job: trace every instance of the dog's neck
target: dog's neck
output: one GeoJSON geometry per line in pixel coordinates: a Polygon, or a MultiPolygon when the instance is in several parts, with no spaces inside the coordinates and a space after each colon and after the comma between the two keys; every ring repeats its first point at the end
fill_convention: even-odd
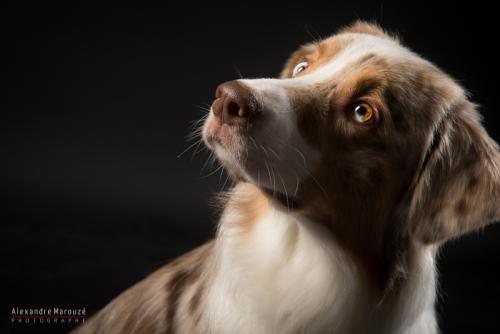
{"type": "Polygon", "coordinates": [[[404,272],[405,276],[397,287],[390,291],[378,291],[369,281],[366,272],[337,239],[332,230],[322,224],[272,203],[255,187],[249,184],[241,183],[233,189],[222,217],[217,242],[217,275],[213,285],[211,302],[212,318],[220,320],[221,328],[213,328],[225,332],[230,328],[251,328],[253,332],[291,333],[307,327],[308,333],[321,333],[327,328],[334,332],[362,332],[378,330],[388,333],[400,333],[402,326],[412,326],[427,311],[429,319],[424,320],[433,324],[434,282],[434,250],[428,247],[412,247],[407,257],[404,272]]]}

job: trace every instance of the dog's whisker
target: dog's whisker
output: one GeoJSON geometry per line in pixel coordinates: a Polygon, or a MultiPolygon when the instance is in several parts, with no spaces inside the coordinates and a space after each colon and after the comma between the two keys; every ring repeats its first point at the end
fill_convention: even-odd
{"type": "Polygon", "coordinates": [[[210,113],[204,112],[204,115],[198,119],[196,120],[190,121],[189,126],[190,131],[189,135],[201,133],[203,129],[203,125],[207,119],[209,114],[210,113]]]}
{"type": "Polygon", "coordinates": [[[211,176],[218,172],[219,170],[223,168],[223,165],[220,164],[215,170],[206,175],[201,176],[200,178],[206,178],[211,176]]]}
{"type": "Polygon", "coordinates": [[[324,188],[318,181],[314,176],[312,173],[308,172],[308,173],[311,178],[317,185],[323,193],[325,195],[326,199],[330,199],[329,198],[327,191],[324,188]]]}
{"type": "Polygon", "coordinates": [[[244,78],[241,72],[237,66],[233,64],[233,68],[236,72],[240,79],[243,79],[244,78]]]}
{"type": "Polygon", "coordinates": [[[329,198],[327,191],[324,188],[320,183],[308,169],[300,165],[297,165],[304,170],[306,174],[310,177],[323,193],[325,195],[326,199],[330,199],[329,198]]]}
{"type": "Polygon", "coordinates": [[[310,26],[306,24],[304,27],[306,31],[313,40],[313,42],[317,43],[321,41],[322,39],[321,35],[311,26],[310,28],[310,26]],[[315,33],[315,35],[312,33],[311,28],[315,33]]]}
{"type": "MultiPolygon", "coordinates": [[[[211,103],[203,102],[200,104],[193,105],[197,108],[204,111],[210,111],[211,105],[211,103]]],[[[205,116],[204,114],[203,116],[205,116]]]]}
{"type": "Polygon", "coordinates": [[[205,162],[202,167],[200,171],[201,172],[203,172],[208,165],[211,160],[211,162],[212,164],[215,160],[214,156],[212,151],[211,151],[205,162]]]}
{"type": "Polygon", "coordinates": [[[270,147],[267,148],[269,149],[271,153],[273,153],[277,160],[281,159],[280,158],[278,154],[275,150],[270,147]]]}
{"type": "Polygon", "coordinates": [[[263,145],[262,144],[258,145],[261,147],[267,158],[268,156],[269,158],[269,155],[267,151],[263,145]]]}
{"type": "Polygon", "coordinates": [[[199,140],[197,145],[194,150],[192,154],[191,153],[190,161],[192,161],[194,157],[195,157],[197,153],[201,152],[201,150],[199,150],[200,147],[203,141],[201,140],[199,140]]]}
{"type": "Polygon", "coordinates": [[[224,169],[223,168],[221,169],[220,170],[218,184],[219,186],[221,182],[224,169]]]}
{"type": "Polygon", "coordinates": [[[204,111],[209,112],[211,111],[211,108],[206,107],[202,107],[200,106],[199,108],[204,111]]]}
{"type": "Polygon", "coordinates": [[[200,145],[198,144],[200,143],[196,142],[190,145],[183,151],[179,154],[178,153],[177,158],[179,158],[183,155],[188,151],[197,145],[200,145]]]}
{"type": "Polygon", "coordinates": [[[188,141],[195,140],[202,140],[203,127],[201,126],[195,126],[188,134],[186,137],[188,141]]]}
{"type": "Polygon", "coordinates": [[[298,192],[299,188],[300,180],[298,175],[294,170],[294,172],[296,179],[296,186],[294,192],[294,197],[297,197],[298,192]]]}
{"type": "Polygon", "coordinates": [[[292,146],[292,150],[293,149],[299,154],[302,159],[304,167],[307,167],[307,162],[305,157],[303,153],[297,148],[292,146]]]}
{"type": "Polygon", "coordinates": [[[270,184],[272,183],[272,179],[270,170],[268,165],[266,161],[264,161],[265,167],[266,167],[269,178],[269,182],[270,184]]]}
{"type": "MultiPolygon", "coordinates": [[[[190,130],[189,135],[196,134],[198,134],[202,132],[203,128],[202,123],[198,122],[196,124],[194,123],[190,126],[190,130]]],[[[205,120],[203,119],[202,121],[204,122],[205,120]]]]}
{"type": "Polygon", "coordinates": [[[222,190],[224,190],[229,179],[229,174],[226,173],[226,177],[221,189],[222,190]]]}
{"type": "Polygon", "coordinates": [[[187,135],[186,138],[189,141],[196,140],[200,140],[201,131],[197,130],[194,130],[187,135]]]}
{"type": "Polygon", "coordinates": [[[288,212],[290,209],[289,200],[287,191],[284,180],[283,179],[280,173],[278,171],[277,173],[279,178],[280,178],[283,188],[285,196],[288,212]]]}
{"type": "Polygon", "coordinates": [[[273,191],[273,195],[275,194],[276,186],[276,177],[275,172],[273,166],[270,166],[271,171],[273,178],[272,185],[273,191]]]}
{"type": "MultiPolygon", "coordinates": [[[[201,117],[197,119],[191,121],[190,124],[196,126],[197,126],[203,122],[205,121],[208,116],[208,114],[207,113],[203,113],[205,114],[201,117]]],[[[206,111],[210,111],[210,109],[207,109],[203,107],[199,107],[201,110],[206,111]]]]}
{"type": "Polygon", "coordinates": [[[249,136],[249,138],[252,143],[255,147],[256,149],[260,149],[259,148],[255,140],[252,136],[249,136]]]}
{"type": "Polygon", "coordinates": [[[248,145],[244,145],[245,149],[245,160],[248,160],[250,152],[249,146],[248,145]]]}

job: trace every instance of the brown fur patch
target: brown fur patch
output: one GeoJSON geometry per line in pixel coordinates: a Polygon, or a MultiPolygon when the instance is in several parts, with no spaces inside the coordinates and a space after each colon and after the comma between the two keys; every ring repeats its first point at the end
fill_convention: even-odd
{"type": "Polygon", "coordinates": [[[201,274],[199,266],[188,269],[183,268],[174,273],[169,281],[166,286],[168,292],[167,303],[167,333],[175,333],[175,318],[176,312],[178,308],[178,303],[183,292],[186,287],[196,281],[201,274]]]}
{"type": "Polygon", "coordinates": [[[238,184],[236,188],[232,190],[229,196],[230,200],[227,204],[226,209],[238,213],[238,217],[232,220],[230,223],[238,225],[243,233],[250,233],[257,222],[267,211],[269,205],[269,201],[265,195],[254,185],[249,183],[242,183],[244,182],[238,184]]]}
{"type": "Polygon", "coordinates": [[[441,242],[491,223],[500,217],[500,157],[497,145],[489,137],[479,122],[479,118],[475,111],[474,106],[463,98],[456,103],[451,103],[450,112],[440,121],[445,124],[439,134],[434,136],[432,145],[433,149],[427,156],[418,179],[410,214],[409,230],[412,236],[426,243],[432,243],[441,242]],[[434,220],[428,219],[428,211],[440,211],[438,218],[434,220]],[[445,203],[455,203],[451,208],[445,203]],[[495,211],[493,218],[488,214],[495,211]]]}
{"type": "Polygon", "coordinates": [[[477,186],[479,181],[479,178],[476,176],[471,176],[468,183],[467,187],[469,191],[473,191],[477,186]]]}
{"type": "Polygon", "coordinates": [[[467,206],[466,201],[465,199],[462,199],[458,201],[455,207],[457,214],[461,215],[465,214],[467,210],[467,206]]]}
{"type": "Polygon", "coordinates": [[[200,303],[202,296],[204,293],[204,289],[203,285],[201,285],[197,287],[195,292],[191,298],[189,304],[189,310],[191,313],[192,314],[196,313],[199,308],[200,303]]]}

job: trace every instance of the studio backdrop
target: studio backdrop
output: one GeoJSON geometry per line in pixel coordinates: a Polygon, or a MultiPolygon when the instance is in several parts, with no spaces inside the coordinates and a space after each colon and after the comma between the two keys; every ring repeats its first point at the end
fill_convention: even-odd
{"type": "MultiPolygon", "coordinates": [[[[31,323],[12,316],[15,309],[59,308],[85,310],[87,318],[124,290],[167,262],[213,237],[219,213],[212,205],[215,194],[231,187],[231,179],[208,160],[209,153],[189,138],[193,123],[205,115],[219,83],[241,77],[276,77],[290,53],[300,45],[326,36],[357,19],[370,20],[399,35],[406,45],[442,68],[468,89],[472,101],[478,103],[488,132],[496,141],[500,141],[500,118],[498,112],[498,14],[494,7],[472,3],[449,6],[416,2],[391,4],[386,2],[346,3],[331,1],[323,3],[260,4],[252,2],[234,2],[225,6],[194,2],[156,7],[144,5],[80,7],[19,4],[15,7],[1,6],[2,94],[0,120],[0,184],[2,209],[0,213],[0,278],[1,332],[29,333],[66,332],[75,326],[77,318],[59,323],[31,323]]],[[[438,299],[439,322],[443,333],[499,333],[500,295],[500,225],[491,225],[484,231],[450,242],[441,250],[438,264],[441,293],[438,299]]]]}

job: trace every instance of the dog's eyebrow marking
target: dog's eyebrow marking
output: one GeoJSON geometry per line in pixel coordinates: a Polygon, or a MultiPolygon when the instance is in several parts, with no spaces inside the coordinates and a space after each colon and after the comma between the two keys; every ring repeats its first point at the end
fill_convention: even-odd
{"type": "Polygon", "coordinates": [[[359,99],[364,96],[368,95],[371,92],[376,90],[382,86],[381,81],[375,78],[365,78],[355,84],[353,91],[351,94],[350,100],[353,101],[359,99]]]}

